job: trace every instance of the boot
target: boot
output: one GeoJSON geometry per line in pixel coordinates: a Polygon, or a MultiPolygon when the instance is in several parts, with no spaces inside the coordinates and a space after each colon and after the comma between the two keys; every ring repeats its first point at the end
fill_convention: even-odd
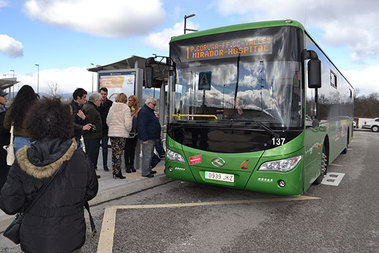
{"type": "Polygon", "coordinates": [[[126,178],[122,175],[121,171],[118,172],[114,171],[113,174],[113,178],[125,179],[126,178]]]}

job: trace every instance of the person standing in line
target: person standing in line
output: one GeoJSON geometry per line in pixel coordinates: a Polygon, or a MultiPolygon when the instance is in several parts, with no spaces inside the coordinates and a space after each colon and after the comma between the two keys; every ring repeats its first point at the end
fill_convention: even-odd
{"type": "Polygon", "coordinates": [[[134,95],[130,95],[128,101],[128,105],[130,109],[132,118],[132,128],[131,130],[128,138],[126,138],[125,146],[124,151],[124,157],[125,163],[126,173],[135,172],[134,163],[135,151],[138,139],[137,120],[138,113],[140,109],[138,97],[134,95]]]}
{"type": "Polygon", "coordinates": [[[106,87],[102,87],[101,89],[100,87],[100,93],[102,97],[102,100],[99,109],[102,121],[102,135],[101,144],[102,150],[103,168],[105,171],[109,171],[108,165],[107,160],[108,162],[108,138],[109,140],[108,133],[108,126],[106,123],[106,119],[109,112],[110,107],[112,106],[112,101],[107,98],[108,93],[108,89],[106,87]]]}
{"type": "Polygon", "coordinates": [[[114,102],[111,107],[107,117],[107,123],[109,127],[109,131],[108,134],[110,138],[112,151],[112,161],[113,177],[122,179],[126,178],[122,175],[121,168],[122,158],[122,154],[125,144],[125,140],[129,135],[132,125],[132,120],[130,112],[130,109],[126,103],[127,101],[127,97],[124,93],[120,93],[116,98],[114,102]]]}
{"type": "Polygon", "coordinates": [[[72,111],[74,122],[73,120],[74,128],[74,136],[78,145],[79,148],[81,145],[80,139],[83,132],[83,131],[87,131],[91,129],[91,124],[87,122],[87,119],[84,113],[82,108],[83,106],[87,101],[87,92],[82,88],[78,88],[74,91],[73,95],[73,99],[70,104],[72,111]]]}
{"type": "Polygon", "coordinates": [[[8,145],[10,141],[10,133],[9,131],[4,129],[3,125],[6,112],[6,108],[5,106],[7,102],[6,95],[8,94],[4,91],[0,89],[0,189],[1,189],[5,182],[10,168],[7,164],[6,160],[7,154],[6,150],[2,148],[4,147],[2,146],[8,145]]]}
{"type": "Polygon", "coordinates": [[[13,123],[14,127],[14,146],[15,152],[21,148],[26,145],[30,146],[31,142],[28,135],[24,129],[23,124],[24,119],[27,112],[30,108],[37,100],[37,96],[32,87],[28,85],[24,85],[18,92],[15,98],[10,107],[7,111],[5,115],[4,124],[3,124],[5,129],[10,130],[13,123]]]}
{"type": "Polygon", "coordinates": [[[148,98],[145,103],[145,104],[140,110],[138,114],[138,137],[142,145],[142,173],[141,171],[142,176],[150,178],[154,177],[156,171],[152,171],[151,165],[152,155],[153,157],[154,148],[156,141],[160,140],[161,127],[159,121],[154,112],[156,104],[156,100],[153,98],[148,98]]]}
{"type": "Polygon", "coordinates": [[[89,100],[83,106],[84,114],[86,115],[86,119],[91,125],[90,130],[83,132],[83,136],[85,145],[85,150],[91,161],[96,171],[97,168],[97,164],[100,146],[100,142],[102,135],[102,123],[100,113],[98,109],[101,103],[102,98],[100,94],[96,92],[90,95],[89,100]]]}
{"type": "Polygon", "coordinates": [[[82,149],[78,149],[73,134],[73,119],[68,105],[64,105],[59,99],[43,98],[32,106],[25,119],[25,130],[34,142],[29,147],[25,146],[17,152],[16,160],[11,168],[6,182],[1,190],[0,199],[0,208],[9,215],[13,215],[26,209],[38,194],[42,194],[29,211],[24,214],[20,232],[20,245],[23,252],[53,253],[64,252],[79,252],[86,239],[86,225],[83,205],[96,196],[98,189],[98,181],[89,161],[82,149]],[[55,178],[43,193],[39,193],[44,184],[49,182],[55,174],[55,178]]]}

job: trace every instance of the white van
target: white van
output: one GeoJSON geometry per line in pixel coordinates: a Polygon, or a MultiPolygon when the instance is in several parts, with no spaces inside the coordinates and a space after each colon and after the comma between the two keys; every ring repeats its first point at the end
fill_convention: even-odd
{"type": "Polygon", "coordinates": [[[366,123],[365,121],[363,126],[362,124],[362,128],[367,129],[371,129],[371,131],[375,132],[379,132],[379,117],[377,118],[373,118],[375,119],[367,120],[366,123]]]}

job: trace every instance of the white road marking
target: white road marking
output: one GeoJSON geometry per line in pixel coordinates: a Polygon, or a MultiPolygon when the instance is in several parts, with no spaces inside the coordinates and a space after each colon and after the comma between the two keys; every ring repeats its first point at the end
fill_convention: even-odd
{"type": "Polygon", "coordinates": [[[334,186],[338,186],[342,180],[345,174],[345,173],[330,172],[328,173],[327,173],[321,183],[321,184],[334,186]]]}
{"type": "Polygon", "coordinates": [[[333,164],[329,164],[332,166],[343,167],[343,165],[332,163],[333,164]]]}
{"type": "Polygon", "coordinates": [[[316,200],[321,199],[320,197],[302,196],[297,196],[295,197],[282,197],[274,198],[258,199],[246,200],[224,201],[205,202],[187,203],[160,204],[142,205],[133,205],[111,206],[106,208],[104,214],[99,240],[97,251],[99,253],[112,253],[115,228],[116,217],[116,213],[118,209],[126,210],[127,209],[142,209],[165,208],[175,208],[188,207],[203,206],[237,204],[263,203],[266,202],[286,202],[291,201],[312,200],[316,200]]]}
{"type": "Polygon", "coordinates": [[[113,244],[113,240],[115,228],[115,224],[116,214],[117,208],[111,207],[105,209],[102,225],[101,231],[100,233],[98,246],[97,251],[98,253],[107,252],[112,253],[113,244]]]}

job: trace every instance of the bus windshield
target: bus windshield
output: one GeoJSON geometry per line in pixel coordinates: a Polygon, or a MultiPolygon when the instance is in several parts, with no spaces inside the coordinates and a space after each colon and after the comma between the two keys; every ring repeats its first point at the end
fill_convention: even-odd
{"type": "Polygon", "coordinates": [[[238,67],[236,58],[229,58],[225,60],[219,60],[211,62],[202,62],[190,63],[177,69],[177,76],[175,110],[173,119],[178,121],[191,120],[214,121],[256,121],[265,122],[277,128],[301,127],[302,117],[301,109],[300,76],[300,63],[292,61],[279,61],[269,62],[263,61],[253,62],[248,58],[240,59],[238,67]]]}
{"type": "Polygon", "coordinates": [[[227,144],[228,140],[218,147],[210,145],[211,139],[202,147],[190,140],[199,130],[194,129],[199,127],[207,132],[200,137],[208,136],[211,131],[220,130],[217,134],[217,139],[229,139],[233,142],[233,138],[239,133],[233,130],[244,130],[243,135],[253,139],[256,134],[265,136],[262,140],[263,145],[266,138],[278,137],[277,131],[284,131],[301,130],[303,126],[303,95],[301,71],[301,37],[295,27],[273,27],[222,34],[223,36],[211,35],[174,42],[170,43],[170,55],[176,65],[176,81],[171,95],[169,125],[169,133],[171,137],[186,145],[204,150],[226,152],[242,152],[263,149],[261,146],[254,148],[252,143],[241,144],[238,149],[226,150],[220,146],[227,144]]]}

